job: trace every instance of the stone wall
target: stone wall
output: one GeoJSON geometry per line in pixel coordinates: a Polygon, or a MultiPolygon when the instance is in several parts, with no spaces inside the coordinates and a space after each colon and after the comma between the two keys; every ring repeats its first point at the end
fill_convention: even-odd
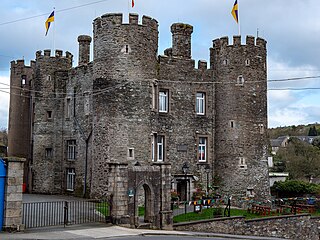
{"type": "Polygon", "coordinates": [[[274,217],[246,220],[242,217],[237,217],[216,219],[177,224],[174,224],[174,230],[203,232],[232,234],[253,236],[276,237],[297,240],[319,240],[319,235],[320,223],[319,218],[312,218],[307,214],[303,214],[299,215],[293,215],[274,217]]]}
{"type": "Polygon", "coordinates": [[[21,158],[4,158],[7,165],[7,179],[5,192],[4,215],[3,228],[9,231],[14,230],[20,231],[24,229],[24,226],[22,224],[22,191],[23,175],[24,165],[25,159],[21,158]]]}

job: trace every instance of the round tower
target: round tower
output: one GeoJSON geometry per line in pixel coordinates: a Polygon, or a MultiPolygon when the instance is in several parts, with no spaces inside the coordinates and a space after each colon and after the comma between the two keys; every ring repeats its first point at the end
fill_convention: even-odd
{"type": "Polygon", "coordinates": [[[95,78],[115,78],[119,79],[146,78],[154,78],[156,75],[157,56],[158,44],[158,22],[154,19],[144,16],[142,18],[142,24],[138,24],[138,14],[129,14],[129,24],[123,24],[122,14],[106,14],[95,19],[93,23],[94,35],[94,66],[95,78]]]}
{"type": "Polygon", "coordinates": [[[78,37],[79,47],[79,52],[78,65],[80,66],[88,64],[90,60],[90,44],[92,40],[93,39],[89,36],[85,35],[81,35],[78,37]]]}
{"type": "Polygon", "coordinates": [[[143,16],[141,25],[138,20],[139,16],[136,14],[129,14],[129,24],[123,24],[122,14],[106,14],[94,20],[93,27],[94,54],[93,67],[93,91],[99,93],[92,96],[93,124],[92,142],[93,148],[92,154],[93,170],[96,177],[92,180],[91,193],[91,197],[101,196],[101,193],[108,191],[108,186],[104,180],[109,169],[105,162],[129,162],[134,164],[139,158],[139,162],[147,161],[150,155],[149,148],[143,146],[150,146],[150,135],[151,131],[150,124],[150,106],[152,102],[152,92],[151,85],[158,73],[158,61],[157,57],[158,43],[158,25],[157,21],[149,17],[143,16]]]}
{"type": "Polygon", "coordinates": [[[188,59],[192,58],[191,57],[191,35],[193,31],[193,27],[191,25],[182,23],[174,23],[176,24],[172,24],[171,28],[172,36],[172,56],[177,57],[188,59]]]}
{"type": "Polygon", "coordinates": [[[243,198],[252,198],[258,201],[267,200],[270,198],[267,158],[267,83],[266,60],[266,41],[260,38],[255,39],[254,37],[247,36],[245,45],[241,45],[241,36],[234,36],[232,45],[229,45],[227,37],[214,40],[210,55],[211,70],[213,69],[216,85],[215,93],[216,117],[215,146],[215,162],[216,178],[223,191],[223,195],[233,196],[233,201],[240,203],[243,198]]]}

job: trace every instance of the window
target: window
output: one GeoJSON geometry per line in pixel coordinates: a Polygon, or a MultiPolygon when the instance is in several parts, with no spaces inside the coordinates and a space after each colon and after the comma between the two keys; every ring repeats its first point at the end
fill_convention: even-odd
{"type": "Polygon", "coordinates": [[[71,100],[72,99],[68,98],[66,100],[66,118],[70,118],[71,116],[71,100]]]}
{"type": "Polygon", "coordinates": [[[74,140],[68,140],[67,143],[67,159],[70,160],[75,160],[76,156],[76,141],[74,140]]]}
{"type": "Polygon", "coordinates": [[[250,60],[248,59],[246,59],[245,64],[246,66],[250,66],[250,60]]]}
{"type": "Polygon", "coordinates": [[[128,160],[134,160],[134,148],[129,148],[128,151],[128,155],[127,158],[128,156],[128,160]]]}
{"type": "Polygon", "coordinates": [[[204,115],[205,113],[205,93],[201,92],[198,92],[196,95],[196,114],[199,115],[204,115]]]}
{"type": "Polygon", "coordinates": [[[260,134],[264,134],[264,125],[262,124],[260,124],[258,125],[260,134]]]}
{"type": "Polygon", "coordinates": [[[26,85],[26,76],[24,75],[22,75],[21,80],[21,85],[26,85]]]}
{"type": "Polygon", "coordinates": [[[235,128],[235,121],[234,120],[230,120],[229,123],[230,128],[235,128]]]}
{"type": "Polygon", "coordinates": [[[223,65],[228,65],[229,64],[229,60],[228,59],[224,59],[223,61],[223,65]]]}
{"type": "Polygon", "coordinates": [[[242,169],[247,169],[247,167],[246,162],[244,157],[239,157],[239,167],[242,169]]]}
{"type": "Polygon", "coordinates": [[[47,81],[51,81],[51,75],[47,75],[46,79],[47,77],[47,81]]]}
{"type": "Polygon", "coordinates": [[[70,191],[74,191],[75,175],[75,169],[73,168],[67,168],[67,190],[70,191]]]}
{"type": "Polygon", "coordinates": [[[53,156],[53,149],[51,148],[45,148],[45,158],[52,158],[53,156]]]}
{"type": "Polygon", "coordinates": [[[152,149],[152,161],[156,161],[161,162],[159,161],[164,161],[165,157],[165,136],[161,135],[153,134],[152,143],[151,145],[152,149]]]}
{"type": "Polygon", "coordinates": [[[248,187],[247,190],[247,197],[254,197],[255,193],[254,194],[254,189],[252,187],[248,187]]]}
{"type": "Polygon", "coordinates": [[[237,79],[237,85],[243,85],[244,83],[244,79],[242,75],[239,75],[237,79]]]}
{"type": "Polygon", "coordinates": [[[164,90],[161,90],[159,93],[159,112],[168,112],[168,91],[164,90]]]}
{"type": "Polygon", "coordinates": [[[198,161],[201,162],[206,162],[207,160],[207,138],[205,137],[199,137],[198,150],[198,161]]]}
{"type": "Polygon", "coordinates": [[[52,118],[52,111],[47,111],[47,120],[53,119],[52,118]]]}

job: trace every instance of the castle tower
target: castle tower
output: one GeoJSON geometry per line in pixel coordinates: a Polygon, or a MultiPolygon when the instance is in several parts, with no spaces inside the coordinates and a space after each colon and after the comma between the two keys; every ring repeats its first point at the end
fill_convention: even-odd
{"type": "Polygon", "coordinates": [[[28,174],[29,164],[31,160],[32,156],[32,144],[31,140],[32,122],[32,96],[31,92],[33,84],[32,80],[34,71],[34,62],[31,62],[31,66],[25,66],[24,60],[11,61],[10,89],[10,102],[9,113],[8,136],[8,157],[19,157],[27,159],[24,165],[24,183],[27,183],[30,179],[28,178],[28,174]]]}
{"type": "Polygon", "coordinates": [[[35,91],[34,105],[33,138],[34,142],[33,155],[33,172],[34,192],[49,193],[61,193],[61,189],[63,188],[61,179],[64,179],[62,162],[65,156],[65,142],[68,136],[64,131],[74,123],[70,121],[69,122],[71,111],[67,104],[72,96],[66,94],[65,88],[68,77],[68,71],[72,66],[72,56],[68,51],[64,57],[61,50],[55,50],[55,56],[51,56],[51,50],[44,50],[44,55],[40,50],[36,54],[34,87],[35,91]]]}
{"type": "Polygon", "coordinates": [[[91,196],[95,197],[108,190],[108,183],[103,180],[108,171],[107,162],[127,162],[129,158],[131,163],[135,163],[138,158],[140,162],[148,160],[146,156],[150,156],[149,148],[145,147],[150,145],[150,119],[152,99],[150,83],[156,78],[158,66],[157,56],[158,46],[158,24],[156,20],[149,17],[143,16],[141,25],[138,20],[139,16],[135,14],[129,14],[129,24],[122,23],[122,14],[106,14],[94,20],[93,26],[94,30],[93,92],[100,92],[93,96],[93,131],[92,135],[93,143],[93,150],[92,154],[93,170],[97,176],[92,181],[91,196]]]}
{"type": "Polygon", "coordinates": [[[246,44],[242,46],[240,36],[233,37],[233,45],[229,45],[227,37],[214,40],[210,55],[211,68],[214,72],[216,90],[215,94],[216,106],[215,161],[215,174],[225,195],[233,195],[233,201],[239,202],[242,198],[247,197],[260,201],[270,199],[267,160],[267,84],[266,61],[266,41],[260,38],[255,39],[249,35],[246,39],[246,44]]]}
{"type": "Polygon", "coordinates": [[[78,65],[80,66],[88,64],[90,61],[90,44],[92,40],[93,39],[89,36],[85,35],[81,35],[78,37],[79,47],[79,52],[78,65]]]}
{"type": "Polygon", "coordinates": [[[176,24],[172,24],[171,28],[172,36],[172,54],[174,57],[178,57],[188,59],[192,58],[191,57],[191,35],[193,31],[193,27],[190,25],[182,23],[174,23],[176,24]]]}

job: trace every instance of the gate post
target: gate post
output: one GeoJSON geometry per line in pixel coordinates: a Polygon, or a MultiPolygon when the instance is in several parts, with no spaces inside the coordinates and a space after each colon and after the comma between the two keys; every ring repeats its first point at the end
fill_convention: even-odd
{"type": "Polygon", "coordinates": [[[19,231],[24,230],[24,226],[22,223],[22,195],[23,175],[25,158],[19,158],[11,157],[9,158],[4,158],[7,165],[7,177],[5,197],[5,203],[4,226],[4,230],[10,230],[19,231]]]}
{"type": "Polygon", "coordinates": [[[161,195],[160,193],[161,208],[159,213],[160,215],[160,228],[166,230],[172,230],[173,226],[173,212],[171,209],[171,191],[170,193],[171,187],[171,164],[169,163],[154,163],[154,165],[158,165],[160,167],[161,179],[161,195]]]}

